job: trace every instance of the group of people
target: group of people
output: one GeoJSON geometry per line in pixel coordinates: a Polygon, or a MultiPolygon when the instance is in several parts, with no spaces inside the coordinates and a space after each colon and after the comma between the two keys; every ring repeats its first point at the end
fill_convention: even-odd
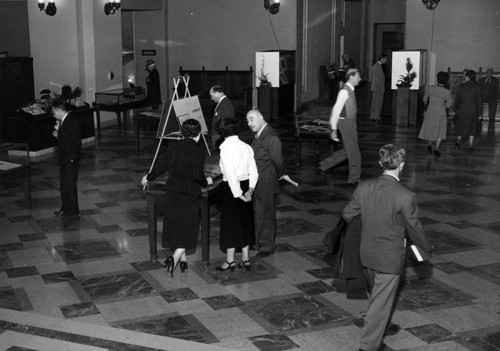
{"type": "MultiPolygon", "coordinates": [[[[251,146],[238,138],[239,121],[225,111],[232,108],[219,109],[224,100],[229,101],[217,85],[210,90],[210,95],[217,104],[214,115],[216,120],[212,134],[214,143],[220,152],[220,168],[223,178],[220,205],[220,247],[226,254],[226,261],[216,267],[217,271],[234,271],[236,267],[251,270],[250,248],[255,248],[257,252],[256,256],[263,258],[273,254],[276,248],[277,219],[276,214],[278,202],[279,181],[283,176],[283,160],[281,142],[276,133],[258,109],[252,109],[246,115],[247,126],[256,134],[251,146]],[[241,250],[241,261],[237,264],[234,257],[237,250],[241,250]]],[[[183,273],[187,268],[187,253],[196,250],[199,230],[199,199],[202,195],[202,188],[212,183],[213,179],[204,176],[204,168],[206,152],[199,140],[201,133],[200,123],[194,119],[187,119],[180,128],[184,139],[179,141],[170,141],[166,151],[160,155],[151,172],[145,175],[142,180],[143,185],[167,171],[169,176],[166,181],[162,245],[174,253],[165,260],[165,268],[172,275],[178,265],[183,273]]]]}
{"type": "MultiPolygon", "coordinates": [[[[342,135],[344,148],[319,164],[326,169],[347,158],[349,162],[349,182],[354,188],[351,199],[342,211],[342,217],[348,223],[361,216],[361,234],[359,255],[364,274],[369,284],[370,297],[360,342],[360,351],[382,350],[384,336],[396,334],[401,329],[391,322],[408,245],[414,247],[422,260],[430,259],[431,249],[418,218],[418,207],[415,194],[400,184],[400,175],[406,162],[406,153],[403,148],[390,144],[382,146],[378,153],[382,175],[376,179],[361,181],[361,158],[357,137],[355,88],[361,80],[359,69],[348,67],[345,82],[330,113],[331,139],[339,141],[338,129],[342,135]]],[[[210,97],[216,104],[212,124],[212,140],[214,150],[220,150],[220,168],[223,178],[221,196],[220,247],[226,254],[225,262],[215,267],[217,271],[234,271],[236,267],[246,270],[251,270],[250,248],[257,248],[257,257],[268,257],[276,249],[277,215],[279,180],[284,177],[281,141],[258,109],[252,109],[246,115],[246,124],[256,135],[250,145],[239,139],[241,121],[235,120],[234,107],[219,85],[210,89],[210,97]],[[241,249],[241,261],[236,264],[235,253],[241,249]]],[[[200,140],[202,126],[196,119],[188,119],[181,125],[182,140],[169,142],[165,152],[160,155],[152,170],[142,178],[142,185],[168,171],[168,176],[165,186],[165,196],[162,246],[174,252],[165,261],[166,270],[172,277],[178,265],[183,273],[188,268],[187,255],[197,248],[199,228],[199,202],[203,188],[213,183],[213,179],[204,175],[206,152],[200,140]]],[[[78,202],[76,194],[76,183],[81,145],[77,127],[65,103],[56,101],[51,110],[58,121],[54,136],[59,139],[59,157],[61,168],[61,190],[62,206],[58,213],[64,216],[78,214],[78,202]]],[[[462,137],[468,136],[471,149],[477,120],[481,114],[483,98],[490,87],[494,92],[487,98],[496,102],[490,106],[490,125],[494,123],[498,83],[489,68],[484,82],[479,85],[475,83],[475,72],[469,69],[464,72],[464,83],[458,87],[454,108],[459,115],[456,147],[459,148],[462,137]]],[[[426,116],[418,137],[429,141],[427,152],[438,156],[440,143],[446,138],[447,109],[452,106],[450,91],[446,88],[449,78],[446,72],[438,72],[436,84],[425,91],[426,116]]],[[[372,106],[372,120],[380,120],[380,100],[372,106]]],[[[376,64],[380,66],[385,63],[386,57],[382,54],[376,64]]],[[[373,77],[380,75],[379,67],[374,67],[373,77]]]]}
{"type": "Polygon", "coordinates": [[[494,129],[497,103],[499,91],[499,80],[493,76],[493,69],[489,68],[486,72],[486,76],[482,78],[476,84],[476,71],[467,68],[463,72],[463,83],[458,86],[454,103],[452,99],[450,91],[447,87],[449,82],[449,74],[445,72],[438,72],[437,77],[437,85],[427,87],[424,96],[424,103],[426,107],[425,117],[418,138],[428,141],[427,153],[436,156],[440,156],[439,147],[442,141],[446,139],[447,133],[447,109],[453,108],[457,123],[457,134],[455,144],[455,149],[460,149],[462,139],[468,139],[468,150],[473,151],[476,131],[482,122],[481,118],[483,113],[482,102],[488,103],[488,126],[490,130],[494,129]]]}

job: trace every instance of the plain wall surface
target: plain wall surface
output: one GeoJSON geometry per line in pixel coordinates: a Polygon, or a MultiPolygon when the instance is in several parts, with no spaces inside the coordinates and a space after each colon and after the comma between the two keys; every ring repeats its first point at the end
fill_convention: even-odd
{"type": "Polygon", "coordinates": [[[281,1],[279,14],[273,15],[268,15],[263,6],[263,1],[243,0],[169,0],[166,4],[167,8],[168,40],[168,75],[170,79],[178,74],[179,66],[186,70],[198,70],[204,66],[208,70],[223,70],[227,67],[231,70],[248,70],[255,65],[255,52],[267,50],[296,50],[296,0],[281,1]],[[271,27],[270,20],[273,24],[279,44],[277,44],[271,27]]]}
{"type": "Polygon", "coordinates": [[[27,1],[0,1],[0,51],[8,51],[9,56],[31,56],[30,47],[29,26],[27,8],[27,1]]]}
{"type": "Polygon", "coordinates": [[[466,68],[475,69],[493,67],[496,71],[500,71],[500,46],[498,38],[500,31],[500,0],[464,0],[442,1],[434,11],[427,10],[423,5],[421,0],[407,0],[406,17],[406,49],[410,50],[417,49],[426,49],[435,53],[436,57],[436,71],[446,71],[449,66],[454,71],[460,71],[466,68]],[[432,29],[433,17],[434,15],[434,32],[432,29]]]}

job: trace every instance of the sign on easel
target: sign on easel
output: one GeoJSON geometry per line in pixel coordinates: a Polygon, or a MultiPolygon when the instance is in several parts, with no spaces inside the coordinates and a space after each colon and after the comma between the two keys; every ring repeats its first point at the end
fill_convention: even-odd
{"type": "Polygon", "coordinates": [[[160,139],[153,161],[150,168],[150,172],[151,172],[157,158],[163,139],[168,139],[179,140],[183,139],[181,131],[181,126],[187,119],[195,119],[200,123],[201,129],[201,137],[205,145],[208,155],[211,155],[211,153],[204,135],[208,130],[202,111],[198,96],[191,96],[188,88],[189,76],[185,76],[174,78],[174,93],[168,109],[165,102],[162,109],[159,126],[156,137],[160,139]],[[179,99],[178,90],[181,80],[185,86],[184,97],[179,99]]]}

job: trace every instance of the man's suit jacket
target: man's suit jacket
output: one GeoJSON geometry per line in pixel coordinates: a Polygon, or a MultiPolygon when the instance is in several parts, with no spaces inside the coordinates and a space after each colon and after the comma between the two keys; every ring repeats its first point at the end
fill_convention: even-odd
{"type": "Polygon", "coordinates": [[[235,118],[235,111],[234,107],[232,103],[226,95],[218,104],[215,109],[212,121],[212,134],[216,133],[215,127],[218,121],[222,119],[229,118],[235,118]]]}
{"type": "Polygon", "coordinates": [[[252,146],[259,176],[259,179],[255,190],[261,193],[279,193],[279,179],[283,174],[283,165],[282,146],[281,142],[273,128],[269,125],[266,125],[258,138],[253,140],[252,146]]]}
{"type": "Polygon", "coordinates": [[[370,70],[371,91],[376,92],[382,93],[385,92],[385,76],[381,65],[377,61],[372,67],[371,72],[370,70]]]}
{"type": "Polygon", "coordinates": [[[479,85],[472,81],[468,81],[458,86],[457,90],[455,100],[454,110],[460,112],[458,113],[463,115],[470,114],[477,116],[482,115],[482,105],[481,94],[480,90],[479,85]]]}
{"type": "Polygon", "coordinates": [[[58,141],[59,163],[62,164],[66,164],[71,162],[71,160],[76,161],[80,160],[82,143],[81,140],[80,125],[78,120],[71,112],[65,117],[64,122],[60,126],[58,132],[58,141]]]}
{"type": "Polygon", "coordinates": [[[496,101],[499,97],[499,80],[495,77],[491,77],[491,78],[488,84],[487,81],[487,77],[486,77],[479,79],[478,83],[481,89],[482,100],[485,101],[492,102],[496,101]]]}
{"type": "Polygon", "coordinates": [[[404,266],[406,252],[405,237],[409,238],[418,248],[424,260],[430,258],[430,248],[418,218],[418,209],[415,194],[401,185],[395,178],[389,175],[383,174],[377,179],[361,182],[356,189],[350,202],[343,210],[343,217],[349,222],[356,216],[361,214],[362,222],[362,227],[360,251],[360,258],[364,267],[390,274],[401,274],[404,266]]]}

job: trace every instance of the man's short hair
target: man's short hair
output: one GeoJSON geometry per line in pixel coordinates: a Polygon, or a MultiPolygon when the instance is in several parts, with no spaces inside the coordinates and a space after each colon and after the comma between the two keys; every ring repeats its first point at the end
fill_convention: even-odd
{"type": "Polygon", "coordinates": [[[199,135],[201,131],[201,127],[200,122],[195,119],[192,119],[192,118],[187,120],[182,124],[181,129],[182,135],[186,138],[193,138],[199,135]]]}
{"type": "Polygon", "coordinates": [[[60,109],[66,112],[70,112],[70,108],[69,104],[65,101],[60,99],[56,99],[52,104],[51,108],[54,109],[60,109]]]}
{"type": "Polygon", "coordinates": [[[256,108],[253,108],[247,112],[247,117],[250,114],[254,114],[258,116],[263,118],[264,120],[264,118],[263,114],[260,109],[256,108]]]}
{"type": "Polygon", "coordinates": [[[349,68],[346,73],[346,80],[347,80],[352,76],[353,76],[357,73],[359,73],[359,69],[355,68],[349,68]]]}
{"type": "Polygon", "coordinates": [[[387,59],[387,55],[386,54],[382,54],[378,57],[378,61],[380,61],[385,58],[386,59],[387,59]]]}
{"type": "Polygon", "coordinates": [[[379,153],[379,162],[381,166],[384,170],[392,170],[397,168],[401,163],[405,161],[406,155],[405,149],[396,146],[391,144],[387,144],[380,148],[379,153]]]}
{"type": "Polygon", "coordinates": [[[215,93],[224,93],[224,90],[222,86],[220,85],[215,85],[211,87],[210,90],[215,93]]]}

